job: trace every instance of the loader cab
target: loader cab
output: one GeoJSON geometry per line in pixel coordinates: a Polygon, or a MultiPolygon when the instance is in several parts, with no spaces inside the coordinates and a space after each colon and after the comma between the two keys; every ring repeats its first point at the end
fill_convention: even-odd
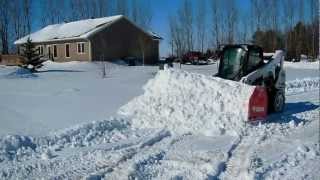
{"type": "Polygon", "coordinates": [[[223,48],[221,57],[217,76],[226,79],[238,81],[244,76],[254,71],[260,67],[264,64],[263,59],[263,53],[262,48],[259,47],[259,46],[244,44],[242,45],[227,45],[223,48]]]}

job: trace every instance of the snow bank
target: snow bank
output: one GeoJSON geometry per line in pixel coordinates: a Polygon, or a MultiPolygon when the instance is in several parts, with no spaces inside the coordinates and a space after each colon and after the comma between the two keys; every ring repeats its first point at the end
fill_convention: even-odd
{"type": "Polygon", "coordinates": [[[286,82],[286,90],[287,94],[291,94],[303,92],[306,92],[319,89],[320,85],[320,78],[318,77],[313,77],[315,78],[310,78],[298,79],[291,81],[286,82]]]}
{"type": "Polygon", "coordinates": [[[68,147],[84,147],[104,143],[116,142],[127,139],[129,136],[133,136],[137,135],[132,132],[128,129],[129,125],[127,121],[121,119],[109,118],[111,119],[100,121],[96,121],[89,123],[77,126],[67,129],[55,132],[47,136],[40,137],[36,137],[16,135],[8,135],[0,138],[0,162],[4,161],[19,160],[27,159],[32,156],[40,153],[42,157],[40,158],[49,157],[51,155],[47,153],[51,151],[57,151],[63,148],[68,147]]]}
{"type": "Polygon", "coordinates": [[[241,132],[248,117],[247,109],[249,98],[253,91],[254,87],[240,83],[203,75],[176,70],[165,70],[160,72],[143,87],[145,92],[142,96],[137,97],[127,104],[119,109],[119,114],[132,118],[132,126],[135,128],[167,128],[178,133],[185,133],[190,132],[198,134],[211,135],[219,134],[227,132],[232,134],[241,132]]]}

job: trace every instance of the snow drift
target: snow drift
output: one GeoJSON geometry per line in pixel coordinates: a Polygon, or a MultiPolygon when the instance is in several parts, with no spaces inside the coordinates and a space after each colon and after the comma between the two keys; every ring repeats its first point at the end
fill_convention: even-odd
{"type": "Polygon", "coordinates": [[[293,94],[297,93],[306,92],[319,89],[320,85],[320,78],[318,77],[315,77],[311,78],[297,79],[292,81],[286,82],[286,90],[287,94],[293,94]]]}
{"type": "Polygon", "coordinates": [[[248,105],[249,99],[255,87],[246,85],[241,83],[203,75],[176,70],[165,70],[160,72],[143,87],[145,92],[142,96],[137,97],[127,104],[119,109],[119,114],[126,116],[132,119],[132,126],[135,128],[167,128],[177,133],[190,133],[202,134],[210,136],[227,132],[232,134],[241,132],[244,127],[245,122],[248,118],[248,105]]]}
{"type": "Polygon", "coordinates": [[[110,119],[99,121],[94,121],[89,123],[83,124],[56,132],[50,133],[46,136],[41,137],[37,137],[17,135],[9,135],[0,137],[0,163],[4,161],[20,160],[24,160],[29,158],[34,155],[45,152],[44,155],[50,154],[48,150],[56,151],[62,148],[69,147],[90,147],[88,146],[104,143],[110,143],[115,142],[126,139],[130,136],[136,136],[138,135],[128,130],[129,125],[126,120],[113,118],[108,118],[110,119]]]}

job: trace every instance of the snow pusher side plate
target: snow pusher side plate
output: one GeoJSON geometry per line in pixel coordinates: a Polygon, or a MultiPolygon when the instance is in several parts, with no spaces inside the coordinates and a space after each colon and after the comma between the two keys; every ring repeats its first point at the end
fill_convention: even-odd
{"type": "Polygon", "coordinates": [[[262,121],[266,120],[267,116],[268,108],[268,98],[267,91],[264,87],[258,86],[256,86],[251,96],[249,102],[249,106],[248,117],[249,122],[253,122],[262,121]]]}

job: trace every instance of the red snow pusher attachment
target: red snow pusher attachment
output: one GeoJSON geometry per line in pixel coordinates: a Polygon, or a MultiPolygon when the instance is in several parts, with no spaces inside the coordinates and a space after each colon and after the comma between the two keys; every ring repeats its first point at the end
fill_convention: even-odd
{"type": "Polygon", "coordinates": [[[249,122],[263,121],[266,120],[268,111],[268,97],[267,92],[265,88],[260,86],[256,86],[251,96],[249,101],[248,114],[248,118],[249,122]]]}

